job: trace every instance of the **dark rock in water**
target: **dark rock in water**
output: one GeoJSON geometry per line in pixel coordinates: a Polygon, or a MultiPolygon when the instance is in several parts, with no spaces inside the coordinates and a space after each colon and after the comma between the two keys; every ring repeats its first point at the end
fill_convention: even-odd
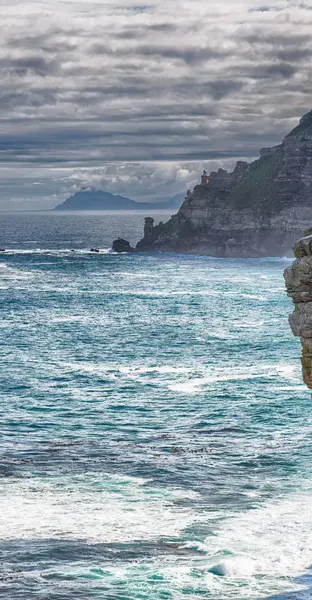
{"type": "Polygon", "coordinates": [[[95,248],[91,248],[90,251],[91,252],[95,253],[99,253],[100,252],[99,249],[95,248]]]}
{"type": "Polygon", "coordinates": [[[302,348],[302,359],[303,379],[307,386],[312,390],[312,234],[302,238],[295,244],[294,251],[296,258],[292,266],[284,270],[287,293],[292,299],[295,305],[294,311],[289,318],[289,322],[294,335],[300,337],[302,348]]]}
{"type": "Polygon", "coordinates": [[[151,218],[145,219],[144,238],[137,244],[136,251],[169,251],[225,257],[244,257],[283,256],[289,254],[294,243],[306,228],[306,223],[312,222],[312,111],[302,118],[298,126],[286,136],[281,144],[270,148],[264,148],[260,153],[260,158],[251,163],[238,161],[233,172],[229,173],[222,169],[202,176],[201,183],[187,193],[185,200],[178,212],[167,222],[155,226],[151,218]]]}
{"type": "Polygon", "coordinates": [[[113,241],[113,243],[112,247],[113,251],[120,253],[127,252],[134,252],[134,248],[130,245],[129,241],[119,237],[119,238],[113,241]]]}
{"type": "Polygon", "coordinates": [[[0,248],[0,252],[5,252],[5,249],[0,248]]]}

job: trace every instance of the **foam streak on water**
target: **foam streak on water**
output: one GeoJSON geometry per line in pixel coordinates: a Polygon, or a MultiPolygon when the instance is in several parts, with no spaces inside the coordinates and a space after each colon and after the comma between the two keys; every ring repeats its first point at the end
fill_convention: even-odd
{"type": "Polygon", "coordinates": [[[86,251],[72,252],[54,246],[36,251],[19,243],[19,250],[0,256],[1,340],[1,401],[0,594],[8,600],[19,598],[138,600],[186,599],[310,598],[310,568],[312,561],[312,472],[311,464],[312,416],[310,395],[301,382],[299,346],[287,327],[289,303],[283,292],[282,270],[287,260],[227,260],[169,255],[93,255],[86,251]]]}

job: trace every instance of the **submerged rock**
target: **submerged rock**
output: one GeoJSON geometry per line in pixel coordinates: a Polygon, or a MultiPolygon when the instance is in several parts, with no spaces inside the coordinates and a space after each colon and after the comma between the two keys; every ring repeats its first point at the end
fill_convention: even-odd
{"type": "Polygon", "coordinates": [[[295,305],[295,308],[289,319],[290,326],[294,335],[300,337],[302,348],[302,357],[303,379],[307,386],[312,390],[312,235],[307,235],[297,241],[294,247],[294,252],[296,259],[292,265],[284,271],[287,293],[292,299],[295,305]]]}
{"type": "Polygon", "coordinates": [[[118,239],[114,240],[113,243],[112,248],[114,252],[122,253],[125,252],[134,252],[134,248],[130,245],[129,241],[126,240],[122,238],[118,237],[118,239]]]}

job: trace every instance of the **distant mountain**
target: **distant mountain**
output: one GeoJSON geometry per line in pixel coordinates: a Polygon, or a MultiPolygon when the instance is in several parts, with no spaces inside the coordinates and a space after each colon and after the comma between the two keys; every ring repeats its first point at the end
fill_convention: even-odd
{"type": "Polygon", "coordinates": [[[179,208],[184,199],[184,194],[179,194],[168,200],[163,202],[155,202],[151,203],[147,202],[138,202],[123,196],[110,194],[111,193],[100,190],[81,190],[68,198],[61,204],[55,207],[53,210],[62,210],[66,211],[75,210],[151,210],[166,210],[179,208]]]}

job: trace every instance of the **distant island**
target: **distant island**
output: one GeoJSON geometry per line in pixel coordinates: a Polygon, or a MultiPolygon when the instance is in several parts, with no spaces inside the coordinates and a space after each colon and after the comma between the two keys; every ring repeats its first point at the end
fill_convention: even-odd
{"type": "Polygon", "coordinates": [[[114,195],[108,192],[96,189],[82,189],[51,210],[66,211],[77,210],[75,211],[90,210],[163,210],[178,209],[184,200],[184,194],[179,194],[163,202],[138,202],[129,198],[119,195],[114,195]]]}

